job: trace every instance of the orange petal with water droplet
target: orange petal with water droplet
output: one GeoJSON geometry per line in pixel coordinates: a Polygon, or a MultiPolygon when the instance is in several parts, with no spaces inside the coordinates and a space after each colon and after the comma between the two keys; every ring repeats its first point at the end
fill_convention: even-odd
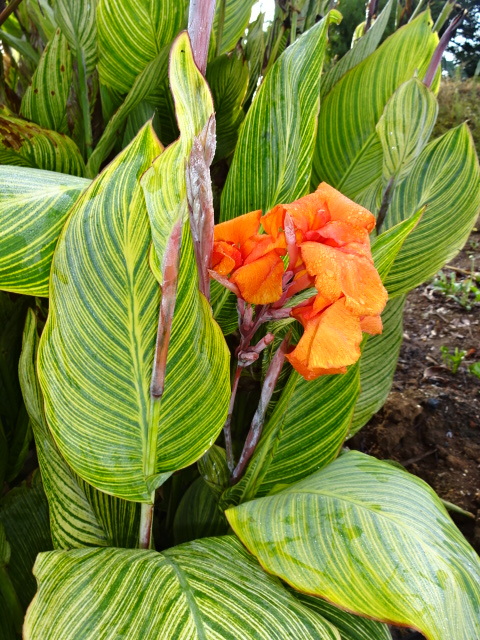
{"type": "Polygon", "coordinates": [[[248,238],[257,233],[260,225],[261,211],[257,210],[237,217],[231,220],[215,225],[214,232],[214,241],[225,241],[237,245],[242,245],[248,238]]]}
{"type": "Polygon", "coordinates": [[[305,331],[296,348],[287,357],[294,368],[305,377],[307,371],[309,380],[324,374],[343,372],[343,368],[356,362],[360,356],[360,346],[362,335],[359,318],[348,311],[345,305],[345,298],[342,298],[306,323],[305,331]]]}
{"type": "Polygon", "coordinates": [[[326,203],[332,219],[342,221],[356,227],[361,227],[371,232],[375,226],[375,218],[372,213],[365,208],[357,204],[335,189],[323,181],[314,193],[326,203]]]}
{"type": "Polygon", "coordinates": [[[270,234],[275,240],[282,229],[283,231],[284,225],[285,209],[283,205],[277,205],[268,212],[261,218],[261,223],[266,233],[270,234]]]}
{"type": "Polygon", "coordinates": [[[302,256],[309,274],[316,276],[315,285],[320,295],[327,300],[343,294],[346,299],[346,308],[359,316],[372,315],[379,315],[385,306],[388,295],[372,262],[367,258],[354,254],[349,254],[335,248],[320,243],[306,242],[301,245],[302,256]]]}
{"type": "Polygon", "coordinates": [[[253,304],[266,304],[275,302],[282,296],[282,279],[284,271],[284,266],[282,261],[275,252],[271,252],[257,260],[241,267],[231,276],[230,281],[237,285],[241,293],[244,300],[253,304]]]}
{"type": "Polygon", "coordinates": [[[256,260],[270,252],[275,251],[280,255],[285,253],[286,246],[285,235],[281,233],[274,240],[270,235],[264,234],[257,234],[248,239],[241,248],[242,256],[244,260],[244,264],[248,264],[256,260]]]}

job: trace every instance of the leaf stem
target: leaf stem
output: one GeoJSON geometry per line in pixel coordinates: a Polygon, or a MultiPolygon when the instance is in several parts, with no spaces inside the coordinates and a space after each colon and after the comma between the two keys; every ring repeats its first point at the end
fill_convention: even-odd
{"type": "Polygon", "coordinates": [[[229,469],[231,473],[233,472],[235,465],[232,442],[231,427],[231,423],[235,401],[237,391],[242,369],[237,363],[232,382],[232,387],[230,401],[226,421],[223,430],[225,443],[227,463],[229,469]]]}
{"type": "Polygon", "coordinates": [[[3,10],[0,14],[0,26],[2,26],[12,12],[18,7],[22,0],[12,0],[3,10]]]}
{"type": "Polygon", "coordinates": [[[81,47],[77,46],[76,52],[79,90],[79,98],[82,114],[85,147],[85,151],[87,162],[92,153],[93,142],[88,91],[85,57],[81,47]]]}
{"type": "Polygon", "coordinates": [[[365,35],[368,31],[372,25],[373,18],[377,11],[378,0],[368,0],[366,8],[366,16],[364,34],[365,35]]]}
{"type": "Polygon", "coordinates": [[[433,27],[433,31],[439,33],[455,6],[457,0],[447,0],[435,23],[433,27]]]}
{"type": "MultiPolygon", "coordinates": [[[[139,537],[139,549],[150,549],[152,541],[152,530],[154,507],[153,501],[151,504],[147,503],[142,503],[141,506],[140,522],[139,537]]],[[[154,492],[152,495],[152,502],[154,499],[154,492]]]]}
{"type": "Polygon", "coordinates": [[[258,406],[252,421],[250,429],[241,455],[238,463],[232,474],[232,484],[238,482],[244,472],[245,468],[253,454],[260,439],[265,419],[266,412],[285,360],[285,355],[289,345],[291,334],[290,331],[284,338],[277,351],[272,359],[266,374],[258,406]]]}
{"type": "Polygon", "coordinates": [[[0,592],[4,598],[7,609],[9,610],[12,616],[16,631],[21,634],[24,616],[24,612],[15,589],[12,583],[6,567],[0,565],[0,592]]]}

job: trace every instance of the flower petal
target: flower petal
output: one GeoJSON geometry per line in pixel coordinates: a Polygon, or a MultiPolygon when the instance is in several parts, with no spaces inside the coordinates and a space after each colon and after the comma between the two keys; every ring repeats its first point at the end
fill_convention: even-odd
{"type": "Polygon", "coordinates": [[[357,204],[323,181],[316,190],[315,195],[325,202],[327,206],[332,220],[337,220],[345,222],[355,227],[360,227],[365,229],[370,233],[375,226],[375,218],[371,212],[357,204]]]}
{"type": "Polygon", "coordinates": [[[360,323],[362,331],[367,333],[371,335],[377,335],[382,333],[383,327],[382,320],[380,316],[368,316],[361,318],[360,323]]]}
{"type": "Polygon", "coordinates": [[[301,251],[308,273],[316,276],[315,285],[322,299],[327,300],[332,300],[343,294],[346,298],[346,308],[359,316],[375,316],[381,313],[386,303],[388,295],[371,260],[357,254],[351,254],[323,244],[311,242],[301,244],[301,251]]]}
{"type": "Polygon", "coordinates": [[[219,241],[214,243],[212,255],[212,267],[219,275],[227,275],[242,264],[242,258],[239,250],[233,245],[223,241],[219,241]]]}
{"type": "Polygon", "coordinates": [[[329,373],[338,372],[347,366],[356,362],[360,356],[360,346],[362,335],[359,318],[348,311],[345,305],[345,297],[341,299],[307,322],[304,333],[297,346],[287,357],[294,368],[305,377],[306,372],[309,380],[329,372],[329,373]]]}
{"type": "Polygon", "coordinates": [[[275,252],[270,252],[257,260],[241,267],[231,276],[230,281],[237,285],[241,293],[244,300],[253,304],[267,304],[275,302],[282,296],[282,279],[284,271],[284,266],[282,261],[275,252]]]}
{"type": "Polygon", "coordinates": [[[242,245],[248,238],[257,233],[260,225],[261,211],[257,210],[237,217],[231,220],[215,225],[214,232],[214,241],[226,241],[238,245],[242,245]]]}

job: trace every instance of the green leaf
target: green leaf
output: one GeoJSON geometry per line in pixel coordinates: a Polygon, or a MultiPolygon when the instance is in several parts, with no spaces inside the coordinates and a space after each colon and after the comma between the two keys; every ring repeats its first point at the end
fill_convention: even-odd
{"type": "Polygon", "coordinates": [[[198,469],[203,479],[213,493],[218,496],[229,483],[230,475],[226,459],[226,453],[224,449],[214,444],[198,461],[198,469]]]}
{"type": "Polygon", "coordinates": [[[85,172],[85,166],[78,148],[70,138],[58,132],[45,129],[16,116],[9,111],[5,105],[0,105],[0,164],[23,166],[59,172],[77,176],[83,176],[85,172]]]}
{"type": "Polygon", "coordinates": [[[41,38],[45,42],[52,39],[54,36],[56,28],[56,24],[54,15],[54,11],[47,0],[27,0],[26,5],[27,15],[32,21],[40,33],[41,38]]]}
{"type": "Polygon", "coordinates": [[[133,3],[128,0],[99,0],[97,14],[99,62],[98,67],[101,82],[123,93],[129,92],[138,76],[149,63],[153,61],[163,48],[170,43],[180,30],[186,26],[187,0],[165,0],[160,3],[149,0],[139,0],[133,3]]]}
{"type": "Polygon", "coordinates": [[[416,227],[421,219],[424,209],[420,209],[415,214],[392,227],[375,238],[372,244],[372,254],[375,266],[382,280],[385,281],[395,260],[405,241],[416,227]]]}
{"type": "Polygon", "coordinates": [[[362,351],[360,362],[360,385],[361,391],[356,404],[349,434],[351,436],[358,432],[385,403],[391,388],[403,337],[403,310],[405,299],[403,295],[388,301],[385,309],[382,314],[383,330],[382,334],[368,337],[362,351]]]}
{"type": "Polygon", "coordinates": [[[46,46],[32,80],[31,84],[27,89],[21,103],[21,115],[45,128],[63,133],[67,133],[66,105],[72,82],[72,62],[70,48],[66,37],[57,29],[54,37],[46,46]]]}
{"type": "Polygon", "coordinates": [[[212,536],[225,535],[228,530],[228,523],[220,509],[212,491],[203,478],[199,477],[193,482],[184,494],[176,512],[173,525],[173,533],[175,544],[212,536]]]}
{"type": "Polygon", "coordinates": [[[140,509],[138,503],[128,502],[98,491],[79,478],[70,468],[60,454],[46,423],[42,393],[38,382],[35,363],[37,358],[38,339],[36,318],[34,312],[29,309],[25,325],[22,351],[19,363],[19,376],[26,407],[30,417],[34,433],[37,453],[49,507],[51,535],[55,548],[67,549],[88,546],[103,546],[136,547],[138,536],[140,509]]]}
{"type": "Polygon", "coordinates": [[[234,49],[237,43],[243,36],[248,25],[251,13],[252,7],[256,0],[218,0],[213,25],[213,31],[218,37],[219,21],[222,2],[225,6],[225,10],[224,21],[222,27],[221,41],[219,45],[218,55],[224,54],[234,49]]]}
{"type": "Polygon", "coordinates": [[[282,578],[298,590],[320,596],[349,611],[377,619],[418,629],[430,640],[470,640],[480,635],[480,560],[455,526],[434,491],[420,479],[390,465],[352,450],[326,468],[275,495],[246,503],[228,510],[226,514],[231,526],[249,550],[254,553],[267,571],[282,578]]]}
{"type": "Polygon", "coordinates": [[[296,640],[341,640],[333,626],[301,604],[274,578],[266,574],[233,536],[194,541],[162,552],[109,549],[58,551],[39,556],[34,572],[39,582],[39,592],[27,614],[24,629],[24,640],[78,640],[82,638],[123,638],[127,640],[169,638],[177,640],[238,640],[243,637],[263,640],[284,639],[287,633],[296,640]]]}
{"type": "Polygon", "coordinates": [[[148,266],[148,251],[151,235],[142,192],[138,180],[162,148],[148,124],[136,138],[98,177],[77,203],[58,243],[52,266],[50,311],[39,349],[39,377],[44,395],[47,420],[61,453],[73,470],[95,487],[126,499],[139,501],[151,499],[145,476],[146,434],[155,433],[158,427],[149,412],[149,384],[154,350],[159,298],[158,286],[148,266]]]}
{"type": "Polygon", "coordinates": [[[32,570],[37,554],[52,549],[52,544],[49,527],[48,514],[48,505],[39,475],[37,472],[33,478],[31,486],[24,484],[11,490],[0,502],[0,529],[3,524],[7,538],[10,544],[11,552],[8,572],[12,583],[24,609],[28,606],[36,591],[36,583],[32,574],[32,570]]]}
{"type": "Polygon", "coordinates": [[[336,458],[348,432],[356,400],[360,389],[358,366],[349,367],[347,374],[323,376],[313,381],[306,381],[297,372],[293,371],[271,416],[265,425],[260,441],[248,466],[246,474],[238,484],[224,493],[222,500],[223,504],[237,503],[269,493],[276,485],[293,483],[328,464],[336,458]]]}
{"type": "Polygon", "coordinates": [[[97,0],[93,0],[86,2],[83,0],[55,0],[54,9],[54,13],[55,19],[62,32],[67,40],[78,59],[78,52],[82,53],[87,74],[91,74],[94,70],[97,62],[96,15],[96,10],[97,0]]]}
{"type": "Polygon", "coordinates": [[[108,121],[108,123],[87,164],[86,175],[96,177],[102,163],[114,147],[121,135],[128,116],[145,100],[155,103],[157,92],[167,74],[168,58],[168,49],[166,46],[139,74],[136,78],[131,89],[123,102],[108,121]]]}
{"type": "Polygon", "coordinates": [[[307,193],[309,189],[312,157],[319,105],[319,94],[320,78],[327,39],[327,31],[329,23],[337,20],[338,13],[330,12],[327,17],[303,35],[279,57],[259,88],[240,130],[238,142],[222,196],[221,207],[221,220],[227,220],[249,211],[259,209],[266,211],[279,202],[289,202],[307,193]]]}
{"type": "Polygon", "coordinates": [[[365,618],[351,614],[339,608],[320,598],[297,592],[291,591],[301,603],[319,614],[334,625],[339,631],[341,636],[341,640],[393,640],[387,625],[365,618]]]}
{"type": "Polygon", "coordinates": [[[238,129],[244,118],[245,114],[242,107],[248,85],[248,66],[233,53],[231,56],[224,55],[215,59],[207,68],[206,78],[212,91],[215,110],[217,143],[215,158],[220,159],[226,157],[235,149],[238,133],[238,129]]]}
{"type": "Polygon", "coordinates": [[[155,130],[155,107],[147,101],[143,100],[132,110],[128,116],[122,142],[123,147],[127,146],[135,137],[140,129],[146,124],[148,120],[152,120],[153,125],[155,130]]]}
{"type": "Polygon", "coordinates": [[[395,191],[385,222],[387,227],[397,223],[411,212],[427,206],[419,224],[405,242],[386,280],[386,285],[391,295],[400,295],[414,288],[432,276],[458,253],[466,241],[476,220],[480,206],[480,169],[471,135],[466,125],[461,125],[428,144],[414,164],[409,175],[395,191]]]}
{"type": "Polygon", "coordinates": [[[383,151],[383,180],[385,185],[392,177],[397,185],[407,176],[411,169],[413,164],[429,140],[432,131],[438,114],[438,105],[434,94],[417,78],[413,78],[399,87],[388,102],[376,126],[376,130],[381,142],[383,151]]]}
{"type": "Polygon", "coordinates": [[[0,40],[16,50],[25,58],[36,67],[38,65],[40,57],[38,53],[29,42],[6,31],[2,30],[0,32],[0,40]]]}
{"type": "Polygon", "coordinates": [[[224,335],[227,336],[238,329],[237,297],[222,285],[215,280],[211,280],[211,302],[214,318],[221,328],[224,335]]]}
{"type": "MultiPolygon", "coordinates": [[[[392,35],[372,54],[344,75],[333,87],[323,100],[318,122],[317,140],[313,163],[312,183],[316,186],[319,182],[324,181],[345,192],[348,197],[353,197],[351,192],[345,190],[342,182],[347,170],[358,163],[363,147],[372,134],[388,100],[397,88],[417,72],[420,79],[424,75],[438,40],[437,34],[431,31],[432,24],[428,10],[392,35]]],[[[365,183],[369,184],[371,177],[365,171],[365,183]]]]}
{"type": "Polygon", "coordinates": [[[249,25],[245,48],[245,58],[248,64],[249,76],[248,87],[245,98],[245,102],[248,103],[258,86],[258,80],[262,70],[264,56],[266,44],[265,41],[265,35],[263,30],[264,22],[264,14],[261,13],[255,22],[249,25]]]}
{"type": "Polygon", "coordinates": [[[351,49],[334,65],[323,75],[320,88],[321,100],[330,92],[335,84],[351,69],[357,65],[375,51],[381,40],[388,23],[395,0],[389,0],[365,36],[359,39],[351,49]]]}
{"type": "Polygon", "coordinates": [[[172,470],[185,466],[200,457],[213,443],[224,425],[230,397],[229,368],[229,354],[222,332],[213,318],[211,307],[198,289],[198,276],[189,227],[185,222],[188,216],[185,168],[191,149],[194,137],[200,134],[213,112],[213,105],[209,88],[194,62],[187,33],[183,32],[174,42],[170,55],[170,84],[175,101],[180,137],[157,158],[141,180],[151,224],[153,244],[158,264],[162,265],[166,244],[177,221],[184,223],[177,295],[169,349],[165,393],[162,400],[161,436],[163,440],[159,450],[160,458],[168,460],[166,468],[172,470]],[[209,401],[214,396],[215,404],[209,401]]]}
{"type": "Polygon", "coordinates": [[[7,166],[0,166],[0,178],[2,185],[0,193],[0,288],[7,291],[24,294],[48,297],[51,262],[56,243],[67,218],[71,207],[91,181],[59,173],[21,167],[7,166]]]}

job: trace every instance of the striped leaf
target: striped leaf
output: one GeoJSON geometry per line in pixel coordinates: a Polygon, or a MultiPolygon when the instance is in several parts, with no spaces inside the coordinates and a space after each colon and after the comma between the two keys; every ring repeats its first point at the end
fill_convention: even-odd
{"type": "Polygon", "coordinates": [[[99,62],[98,67],[101,82],[122,93],[129,92],[137,77],[160,52],[162,48],[169,44],[180,30],[186,26],[188,0],[164,0],[155,3],[150,0],[138,0],[133,3],[128,0],[99,0],[97,14],[99,62]]]}
{"type": "Polygon", "coordinates": [[[393,640],[387,625],[365,618],[351,614],[331,604],[325,600],[320,598],[297,592],[291,591],[303,605],[318,613],[333,624],[341,634],[341,640],[393,640]]]}
{"type": "Polygon", "coordinates": [[[21,115],[45,128],[63,133],[67,133],[66,105],[72,82],[72,59],[69,45],[66,37],[57,29],[54,38],[46,46],[32,80],[31,84],[27,89],[21,103],[21,115]]]}
{"type": "Polygon", "coordinates": [[[386,285],[391,295],[402,295],[431,277],[463,247],[475,223],[480,207],[480,169],[472,138],[467,126],[463,124],[427,145],[414,164],[409,175],[395,191],[386,219],[386,227],[397,223],[412,212],[426,205],[426,209],[419,224],[406,241],[389,274],[386,285]]]}
{"type": "Polygon", "coordinates": [[[10,556],[8,562],[8,573],[23,608],[28,606],[36,591],[36,583],[31,571],[38,553],[51,550],[52,544],[49,528],[48,515],[48,506],[39,473],[34,473],[30,486],[24,483],[8,492],[0,502],[0,531],[3,526],[10,548],[10,556]]]}
{"type": "Polygon", "coordinates": [[[303,35],[280,56],[267,75],[255,97],[240,130],[238,141],[221,200],[221,219],[226,220],[255,209],[269,210],[272,206],[280,202],[289,202],[309,192],[312,157],[319,105],[320,78],[327,39],[328,23],[338,21],[338,12],[330,12],[327,17],[303,35]]]}
{"type": "Polygon", "coordinates": [[[211,282],[211,303],[213,310],[214,317],[221,328],[224,335],[226,336],[237,330],[238,326],[237,297],[222,285],[213,279],[211,282]]]}
{"type": "Polygon", "coordinates": [[[369,30],[366,35],[359,39],[351,49],[334,65],[324,74],[321,80],[321,101],[330,92],[335,84],[351,69],[357,65],[375,51],[381,40],[387,26],[395,0],[388,0],[384,8],[369,30]]]}
{"type": "Polygon", "coordinates": [[[87,164],[86,175],[92,178],[96,176],[102,164],[114,147],[116,143],[123,133],[123,129],[128,117],[145,99],[156,105],[158,90],[167,74],[168,62],[168,47],[164,47],[160,53],[139,73],[124,101],[111,117],[87,164]]]}
{"type": "Polygon", "coordinates": [[[214,444],[198,461],[198,469],[203,479],[213,493],[218,496],[228,484],[230,479],[230,475],[226,459],[226,453],[224,449],[214,444]]]}
{"type": "Polygon", "coordinates": [[[403,310],[405,299],[403,295],[388,301],[387,305],[382,315],[383,331],[381,335],[368,337],[362,351],[360,362],[360,386],[361,390],[355,408],[349,434],[351,436],[358,432],[383,405],[387,398],[391,388],[403,337],[403,310]]]}
{"type": "Polygon", "coordinates": [[[436,494],[421,480],[385,462],[352,451],[342,456],[326,468],[275,495],[246,503],[228,510],[226,514],[233,529],[266,570],[280,577],[298,590],[320,596],[349,611],[377,619],[418,629],[430,640],[469,640],[480,636],[480,560],[453,523],[436,494]]]}
{"type": "Polygon", "coordinates": [[[434,94],[417,78],[412,78],[399,87],[388,102],[376,126],[377,134],[381,142],[383,151],[383,179],[385,185],[392,177],[398,185],[409,173],[413,164],[427,143],[435,124],[438,112],[438,105],[434,94]]]}
{"type": "Polygon", "coordinates": [[[48,130],[14,115],[9,111],[5,105],[0,105],[0,164],[23,166],[59,172],[77,176],[83,176],[85,172],[85,166],[78,148],[74,142],[68,137],[55,131],[48,130]]]}
{"type": "Polygon", "coordinates": [[[217,55],[224,54],[234,49],[239,39],[243,37],[246,29],[249,23],[252,7],[256,0],[219,0],[216,4],[216,11],[214,19],[213,30],[216,36],[216,44],[218,48],[217,55]],[[224,17],[221,29],[221,37],[219,37],[219,23],[223,5],[224,17]]]}
{"type": "Polygon", "coordinates": [[[11,292],[47,297],[49,292],[49,276],[54,249],[71,207],[88,184],[88,180],[54,172],[11,166],[0,166],[0,179],[2,186],[0,192],[0,288],[11,292]]]}
{"type": "Polygon", "coordinates": [[[175,544],[177,544],[211,536],[217,536],[226,534],[228,530],[228,525],[224,515],[220,510],[215,496],[203,478],[197,478],[190,486],[183,496],[178,506],[173,523],[173,533],[175,544]]]}
{"type": "Polygon", "coordinates": [[[358,366],[354,365],[343,375],[322,376],[313,381],[306,381],[297,373],[293,371],[271,416],[265,425],[260,441],[250,462],[245,476],[238,484],[224,492],[222,499],[222,505],[237,504],[246,500],[269,493],[276,485],[293,483],[328,464],[335,459],[347,435],[359,390],[359,377],[358,366]]]}
{"type": "Polygon", "coordinates": [[[22,352],[19,363],[20,384],[35,436],[36,449],[48,503],[50,527],[54,548],[67,549],[90,546],[136,547],[138,536],[140,509],[138,503],[128,502],[100,492],[86,483],[73,472],[62,457],[55,443],[46,423],[42,393],[39,386],[36,370],[36,365],[38,342],[36,315],[29,309],[24,331],[22,352]]]}
{"type": "MultiPolygon", "coordinates": [[[[416,73],[422,79],[438,41],[437,35],[431,31],[432,24],[428,10],[388,38],[377,50],[343,76],[333,87],[323,100],[318,122],[317,142],[313,162],[312,184],[316,186],[322,180],[337,188],[341,187],[348,197],[353,197],[341,184],[347,171],[359,162],[364,145],[373,133],[387,102],[397,88],[416,73]]],[[[365,171],[365,183],[370,183],[370,178],[365,171]]]]}
{"type": "Polygon", "coordinates": [[[78,640],[86,638],[122,638],[126,640],[169,638],[177,640],[238,640],[242,638],[273,640],[289,637],[296,640],[341,640],[333,626],[299,602],[274,578],[266,574],[233,536],[195,541],[162,552],[109,549],[59,551],[40,555],[34,568],[40,589],[27,614],[24,629],[24,640],[78,640]]]}
{"type": "Polygon", "coordinates": [[[238,134],[238,129],[244,118],[244,112],[242,108],[248,85],[248,65],[234,54],[230,56],[224,55],[215,59],[207,68],[206,78],[212,91],[215,110],[217,143],[215,158],[220,159],[226,157],[234,150],[238,134]]]}
{"type": "Polygon", "coordinates": [[[264,14],[260,13],[256,21],[248,26],[248,33],[245,46],[245,58],[248,64],[249,74],[249,79],[245,102],[249,102],[258,86],[258,82],[262,69],[266,44],[265,39],[265,34],[263,30],[264,22],[264,14]]]}
{"type": "Polygon", "coordinates": [[[45,399],[46,416],[60,451],[73,470],[95,487],[123,498],[140,501],[151,499],[145,478],[146,436],[157,431],[159,424],[150,422],[148,389],[154,350],[159,298],[158,286],[148,267],[148,251],[151,235],[142,192],[138,179],[162,149],[150,125],[142,130],[137,137],[97,178],[77,203],[59,240],[52,265],[50,311],[39,349],[39,377],[45,399]]]}
{"type": "Polygon", "coordinates": [[[75,53],[78,59],[79,52],[81,52],[86,71],[88,75],[94,71],[97,61],[96,16],[96,10],[97,0],[55,0],[54,9],[54,13],[55,19],[62,32],[66,37],[71,48],[75,53]]]}
{"type": "Polygon", "coordinates": [[[385,231],[373,239],[371,250],[375,266],[383,282],[385,282],[398,254],[406,240],[416,227],[421,219],[425,209],[421,209],[413,215],[385,231]]]}
{"type": "Polygon", "coordinates": [[[54,37],[56,26],[53,8],[49,4],[48,0],[38,0],[36,1],[28,0],[25,9],[25,18],[32,20],[32,21],[38,30],[42,40],[46,42],[50,40],[54,37]]]}

